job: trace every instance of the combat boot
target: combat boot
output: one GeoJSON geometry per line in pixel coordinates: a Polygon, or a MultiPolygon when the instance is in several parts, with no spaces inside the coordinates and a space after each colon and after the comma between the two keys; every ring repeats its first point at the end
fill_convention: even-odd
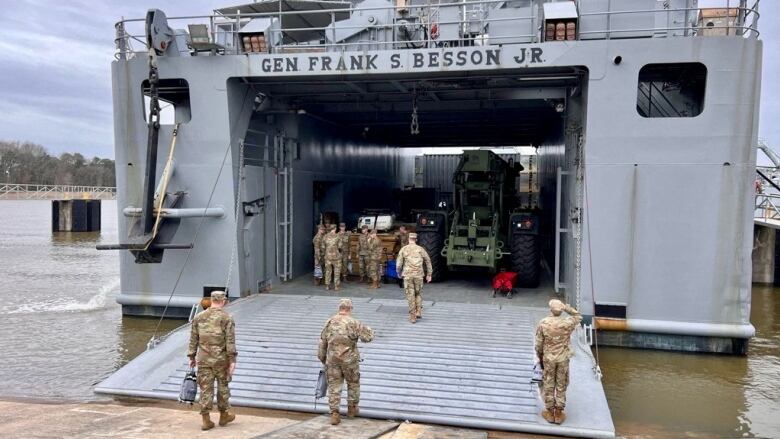
{"type": "Polygon", "coordinates": [[[220,426],[224,426],[231,422],[235,420],[235,414],[233,414],[228,411],[220,411],[220,417],[218,422],[220,426]]]}
{"type": "Polygon", "coordinates": [[[417,317],[416,319],[416,315],[414,312],[410,312],[409,315],[409,320],[412,324],[416,323],[417,317]]]}
{"type": "Polygon", "coordinates": [[[546,409],[541,412],[542,417],[548,422],[551,423],[555,423],[555,409],[546,409]]]}
{"type": "Polygon", "coordinates": [[[561,424],[565,421],[566,417],[563,408],[557,408],[555,409],[555,413],[554,422],[557,424],[561,424]]]}
{"type": "Polygon", "coordinates": [[[359,413],[359,409],[357,404],[355,403],[349,403],[348,406],[347,416],[351,418],[352,418],[356,417],[359,413]]]}
{"type": "Polygon", "coordinates": [[[416,317],[417,319],[421,319],[422,317],[422,307],[420,306],[419,305],[416,309],[416,317]]]}
{"type": "Polygon", "coordinates": [[[201,429],[204,431],[210,430],[210,429],[214,428],[215,424],[210,420],[210,415],[207,413],[203,414],[202,415],[202,425],[201,429]]]}
{"type": "Polygon", "coordinates": [[[339,413],[335,412],[337,413],[331,413],[330,418],[330,424],[333,425],[338,425],[340,422],[340,417],[339,413]]]}
{"type": "Polygon", "coordinates": [[[375,283],[373,280],[371,282],[370,280],[369,287],[367,288],[372,289],[376,289],[376,281],[375,283]]]}
{"type": "Polygon", "coordinates": [[[334,289],[335,291],[339,291],[340,290],[340,286],[338,285],[336,285],[334,289]]]}

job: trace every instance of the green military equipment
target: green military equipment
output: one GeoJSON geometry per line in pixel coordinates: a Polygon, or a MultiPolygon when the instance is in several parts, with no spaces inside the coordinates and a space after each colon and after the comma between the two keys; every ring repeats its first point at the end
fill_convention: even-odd
{"type": "Polygon", "coordinates": [[[453,208],[452,212],[438,211],[428,211],[419,215],[417,222],[418,243],[427,250],[432,259],[434,280],[440,280],[446,270],[460,270],[468,268],[482,268],[492,274],[505,265],[518,274],[518,286],[537,287],[539,282],[540,258],[538,238],[538,214],[531,210],[520,210],[515,180],[523,168],[519,163],[508,162],[490,150],[472,150],[464,152],[453,175],[453,208]]]}

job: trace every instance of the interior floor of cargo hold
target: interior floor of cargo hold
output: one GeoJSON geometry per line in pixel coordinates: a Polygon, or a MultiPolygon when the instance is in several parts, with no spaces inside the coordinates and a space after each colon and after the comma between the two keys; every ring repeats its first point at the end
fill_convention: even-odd
{"type": "MultiPolygon", "coordinates": [[[[469,273],[449,273],[447,278],[443,281],[424,284],[422,294],[425,301],[440,302],[486,304],[504,306],[520,306],[540,308],[546,308],[550,299],[563,297],[554,292],[551,280],[544,278],[540,286],[536,288],[515,288],[510,299],[506,294],[498,293],[494,298],[491,283],[492,276],[487,274],[469,273]]],[[[395,279],[387,283],[380,283],[381,289],[369,289],[369,284],[359,282],[357,276],[351,276],[349,281],[340,283],[340,291],[326,290],[324,285],[313,285],[313,276],[309,274],[284,283],[275,285],[270,292],[284,294],[341,297],[356,297],[394,299],[405,300],[404,290],[395,279]]]]}

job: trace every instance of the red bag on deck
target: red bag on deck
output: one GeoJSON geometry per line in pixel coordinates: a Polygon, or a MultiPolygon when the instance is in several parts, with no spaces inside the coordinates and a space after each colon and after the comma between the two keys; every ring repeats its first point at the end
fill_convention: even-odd
{"type": "Polygon", "coordinates": [[[518,274],[515,272],[500,272],[493,278],[492,283],[493,289],[503,292],[507,292],[511,291],[514,287],[517,279],[518,274]]]}

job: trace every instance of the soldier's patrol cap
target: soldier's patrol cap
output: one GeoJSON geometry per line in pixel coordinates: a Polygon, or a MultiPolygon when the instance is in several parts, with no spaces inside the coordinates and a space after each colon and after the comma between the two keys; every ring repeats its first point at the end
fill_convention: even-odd
{"type": "Polygon", "coordinates": [[[335,224],[330,224],[328,228],[330,229],[328,230],[333,230],[337,227],[336,226],[335,224]]]}
{"type": "Polygon", "coordinates": [[[549,301],[548,305],[551,310],[556,309],[561,309],[561,311],[564,307],[564,303],[557,299],[553,299],[549,301]]]}
{"type": "Polygon", "coordinates": [[[368,225],[364,224],[361,226],[361,229],[366,229],[366,230],[368,229],[368,225]]]}
{"type": "Polygon", "coordinates": [[[413,232],[411,232],[410,234],[409,232],[408,238],[412,239],[416,239],[417,238],[417,234],[413,232]]]}
{"type": "Polygon", "coordinates": [[[217,290],[215,290],[211,292],[210,296],[212,301],[216,300],[217,301],[222,301],[226,299],[226,295],[225,291],[217,290]]]}
{"type": "Polygon", "coordinates": [[[318,228],[323,229],[325,228],[325,225],[324,224],[320,224],[319,223],[318,228]]]}
{"type": "Polygon", "coordinates": [[[339,227],[346,227],[346,223],[342,222],[340,224],[339,222],[339,227]]]}
{"type": "Polygon", "coordinates": [[[339,303],[339,308],[353,308],[353,304],[350,298],[342,298],[339,303]]]}

